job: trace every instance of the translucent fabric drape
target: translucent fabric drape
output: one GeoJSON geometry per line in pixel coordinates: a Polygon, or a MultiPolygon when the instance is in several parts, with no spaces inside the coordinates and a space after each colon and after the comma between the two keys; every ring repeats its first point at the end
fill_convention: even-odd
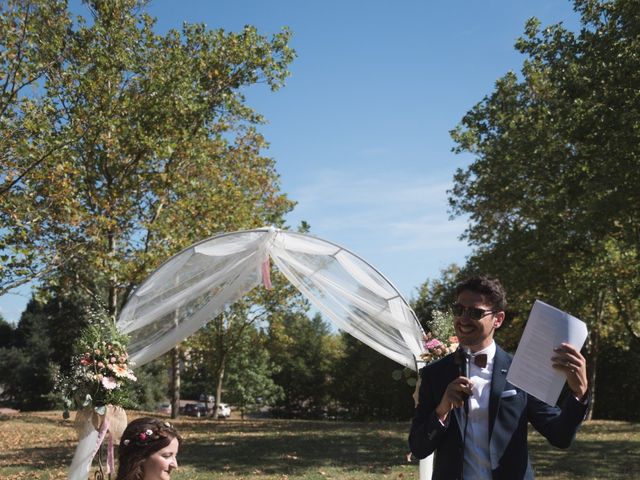
{"type": "Polygon", "coordinates": [[[352,335],[387,357],[408,368],[415,369],[415,360],[422,352],[422,329],[407,302],[386,278],[364,260],[336,244],[307,235],[270,228],[264,228],[219,235],[200,242],[175,255],[151,275],[132,295],[118,318],[118,328],[131,337],[129,353],[138,366],[146,363],[166,352],[193,333],[263,281],[263,267],[269,258],[297,289],[338,328],[352,335]]]}

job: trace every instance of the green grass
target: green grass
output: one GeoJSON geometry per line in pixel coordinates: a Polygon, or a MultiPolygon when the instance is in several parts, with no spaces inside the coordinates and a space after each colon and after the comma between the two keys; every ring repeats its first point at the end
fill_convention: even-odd
{"type": "MultiPolygon", "coordinates": [[[[174,423],[186,440],[179,454],[180,469],[173,475],[173,479],[219,480],[226,479],[290,480],[343,479],[347,480],[418,479],[417,463],[407,463],[406,455],[408,451],[406,440],[409,422],[376,423],[292,421],[276,420],[221,421],[181,419],[174,423]]],[[[537,478],[547,480],[640,478],[640,446],[640,425],[622,422],[592,421],[583,426],[574,445],[568,451],[552,449],[536,432],[530,435],[532,460],[537,478]]],[[[0,417],[0,478],[8,480],[29,479],[64,479],[76,444],[72,421],[63,421],[60,412],[43,412],[0,417]]],[[[130,420],[141,413],[129,413],[130,420]]]]}

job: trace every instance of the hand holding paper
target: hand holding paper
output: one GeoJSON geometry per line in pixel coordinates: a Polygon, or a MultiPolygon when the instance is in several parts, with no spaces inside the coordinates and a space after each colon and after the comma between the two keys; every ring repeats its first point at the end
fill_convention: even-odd
{"type": "Polygon", "coordinates": [[[588,385],[586,369],[586,361],[579,351],[572,345],[567,343],[564,343],[554,349],[555,354],[551,359],[553,363],[552,366],[556,369],[564,372],[569,387],[574,394],[578,399],[582,399],[586,394],[588,390],[588,385]]]}
{"type": "Polygon", "coordinates": [[[583,358],[579,351],[587,338],[587,329],[585,323],[562,311],[536,299],[507,376],[507,381],[551,405],[555,405],[566,379],[576,396],[586,392],[586,371],[583,358]]]}

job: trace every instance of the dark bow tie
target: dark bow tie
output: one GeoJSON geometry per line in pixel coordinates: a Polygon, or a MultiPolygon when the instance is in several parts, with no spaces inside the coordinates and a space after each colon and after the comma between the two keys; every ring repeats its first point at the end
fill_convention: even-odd
{"type": "MultiPolygon", "coordinates": [[[[481,368],[485,368],[487,364],[487,354],[480,354],[476,355],[471,355],[471,359],[477,366],[481,368]]],[[[457,354],[456,363],[459,364],[463,363],[464,359],[464,352],[460,349],[455,353],[457,354]]]]}
{"type": "Polygon", "coordinates": [[[481,368],[485,368],[487,364],[487,354],[480,354],[472,356],[474,362],[477,366],[481,368]]]}

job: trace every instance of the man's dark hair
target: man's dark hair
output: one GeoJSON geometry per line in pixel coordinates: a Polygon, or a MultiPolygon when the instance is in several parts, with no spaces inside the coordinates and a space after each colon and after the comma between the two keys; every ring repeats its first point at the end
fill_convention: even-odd
{"type": "Polygon", "coordinates": [[[457,285],[455,290],[456,298],[462,291],[467,290],[483,295],[488,303],[490,303],[493,309],[498,311],[502,311],[506,310],[507,304],[506,297],[506,293],[500,282],[497,278],[491,277],[484,275],[471,277],[457,285]]]}

